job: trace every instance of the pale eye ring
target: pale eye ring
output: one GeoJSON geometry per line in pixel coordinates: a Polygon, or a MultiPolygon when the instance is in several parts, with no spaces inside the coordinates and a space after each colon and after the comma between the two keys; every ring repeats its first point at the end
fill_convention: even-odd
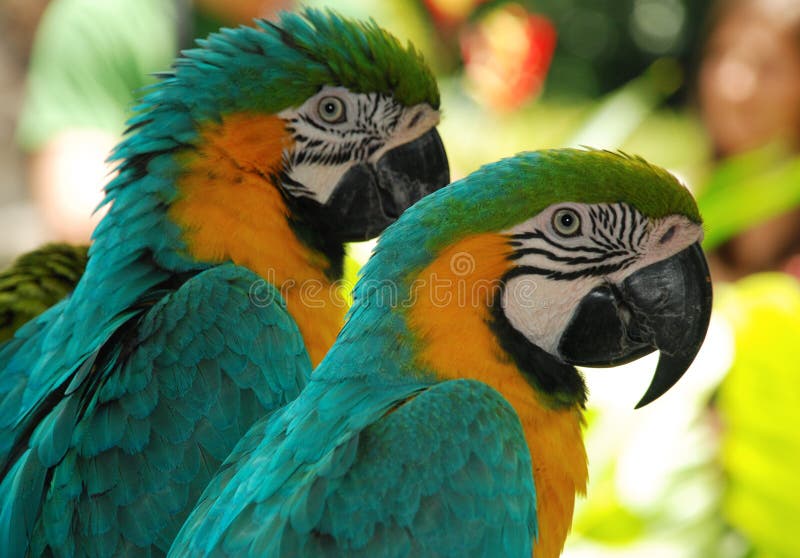
{"type": "Polygon", "coordinates": [[[344,102],[339,98],[332,96],[326,96],[321,99],[318,105],[318,113],[320,118],[326,122],[331,123],[338,123],[343,122],[346,118],[346,112],[344,102]]]}
{"type": "Polygon", "coordinates": [[[553,228],[559,235],[567,237],[575,236],[579,234],[581,229],[581,222],[579,214],[575,210],[567,208],[563,208],[558,210],[553,214],[552,223],[553,228]]]}

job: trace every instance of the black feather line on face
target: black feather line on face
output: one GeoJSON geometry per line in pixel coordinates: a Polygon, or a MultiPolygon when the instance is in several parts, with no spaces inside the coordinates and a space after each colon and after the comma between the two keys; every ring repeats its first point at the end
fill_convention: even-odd
{"type": "MultiPolygon", "coordinates": [[[[542,240],[551,246],[558,249],[569,252],[579,252],[579,251],[602,254],[606,254],[606,250],[595,246],[587,246],[583,245],[573,246],[565,245],[551,239],[539,230],[534,230],[534,231],[515,234],[511,238],[521,240],[538,239],[542,240]]],[[[524,246],[524,243],[520,242],[518,246],[524,246]]]]}
{"type": "Polygon", "coordinates": [[[537,229],[513,234],[511,244],[515,249],[508,259],[519,260],[528,255],[541,256],[535,264],[521,265],[510,272],[513,276],[523,274],[539,275],[556,280],[574,280],[580,278],[607,275],[624,269],[635,263],[641,255],[641,241],[648,232],[648,221],[626,204],[603,205],[590,207],[588,213],[588,233],[584,234],[580,244],[570,244],[559,238],[553,238],[544,231],[537,229]],[[585,255],[581,253],[598,255],[585,255]]]}
{"type": "MultiPolygon", "coordinates": [[[[495,297],[490,310],[489,327],[496,337],[502,349],[510,356],[525,379],[537,392],[544,396],[545,402],[552,408],[561,409],[577,406],[584,409],[587,398],[587,390],[583,378],[575,367],[561,361],[528,340],[522,333],[515,329],[506,316],[502,306],[503,288],[495,297]]],[[[503,285],[507,284],[508,278],[504,277],[503,285]]]]}
{"type": "Polygon", "coordinates": [[[558,281],[573,281],[585,277],[600,277],[611,274],[632,265],[636,260],[637,256],[631,256],[617,263],[596,266],[574,271],[562,271],[527,265],[519,266],[514,268],[507,273],[506,279],[509,280],[517,276],[526,275],[535,275],[558,281]]]}
{"type": "Polygon", "coordinates": [[[345,245],[320,226],[321,220],[319,215],[322,210],[322,206],[310,196],[301,196],[297,194],[304,190],[308,191],[304,185],[290,179],[285,172],[281,171],[270,176],[270,182],[275,185],[288,209],[287,222],[299,240],[306,245],[322,254],[330,265],[324,272],[327,278],[333,281],[341,279],[344,273],[344,265],[345,245]],[[292,192],[287,191],[286,184],[295,183],[292,192]]]}

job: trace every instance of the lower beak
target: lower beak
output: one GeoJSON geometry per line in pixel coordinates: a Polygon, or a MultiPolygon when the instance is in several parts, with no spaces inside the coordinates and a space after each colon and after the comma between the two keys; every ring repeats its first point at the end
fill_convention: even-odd
{"type": "Polygon", "coordinates": [[[337,224],[333,232],[344,242],[367,240],[378,235],[391,224],[409,207],[425,196],[447,185],[450,179],[447,156],[438,132],[433,128],[417,139],[387,151],[375,164],[365,163],[354,166],[342,177],[324,208],[332,223],[337,224]]]}
{"type": "Polygon", "coordinates": [[[613,366],[629,362],[656,350],[660,350],[660,357],[652,382],[636,408],[647,405],[668,391],[683,375],[697,354],[707,331],[711,312],[712,294],[710,276],[705,257],[697,242],[676,255],[635,272],[618,285],[605,284],[591,291],[578,306],[559,343],[559,350],[563,359],[570,364],[588,366],[613,366]]]}

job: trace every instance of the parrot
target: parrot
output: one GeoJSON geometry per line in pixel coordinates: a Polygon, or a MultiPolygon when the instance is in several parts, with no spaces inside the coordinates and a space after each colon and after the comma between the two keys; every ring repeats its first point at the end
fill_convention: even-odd
{"type": "Polygon", "coordinates": [[[51,243],[22,255],[15,260],[11,267],[0,273],[0,343],[12,337],[18,328],[61,300],[74,289],[86,266],[88,247],[65,244],[51,243]]]}
{"type": "Polygon", "coordinates": [[[581,431],[587,392],[579,366],[602,367],[625,363],[658,349],[661,354],[652,380],[638,407],[656,400],[675,384],[695,358],[709,325],[712,292],[707,264],[699,243],[703,236],[702,221],[690,192],[671,174],[635,156],[599,150],[555,149],[522,153],[487,165],[416,203],[382,234],[353,291],[354,300],[342,331],[298,398],[252,425],[213,478],[173,543],[168,556],[526,557],[549,558],[560,555],[570,526],[576,495],[584,493],[587,480],[587,458],[581,431]]]}
{"type": "Polygon", "coordinates": [[[143,97],[114,156],[119,172],[106,186],[107,213],[95,229],[86,269],[72,294],[23,327],[0,350],[0,539],[6,556],[155,556],[164,554],[208,481],[252,423],[293,399],[305,385],[312,370],[332,344],[345,316],[345,301],[334,292],[343,269],[344,243],[375,237],[415,201],[450,182],[447,157],[436,128],[440,116],[438,84],[419,51],[399,41],[372,21],[351,20],[332,11],[309,9],[296,13],[283,12],[276,21],[256,20],[253,27],[222,29],[183,54],[143,97]]]}

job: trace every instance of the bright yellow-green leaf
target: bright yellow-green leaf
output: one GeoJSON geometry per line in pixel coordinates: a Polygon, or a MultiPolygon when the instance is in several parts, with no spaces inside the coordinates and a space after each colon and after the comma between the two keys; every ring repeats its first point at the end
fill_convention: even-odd
{"type": "Polygon", "coordinates": [[[800,367],[800,283],[783,274],[763,274],[746,278],[721,294],[719,309],[727,315],[735,330],[736,354],[733,367],[721,386],[719,404],[725,423],[721,458],[728,480],[723,509],[727,519],[752,542],[757,556],[800,557],[800,537],[796,531],[800,519],[800,367]]]}
{"type": "Polygon", "coordinates": [[[800,158],[787,159],[782,149],[771,146],[765,149],[745,154],[721,163],[705,187],[700,193],[697,200],[706,225],[704,248],[710,250],[746,229],[800,205],[800,158]]]}

